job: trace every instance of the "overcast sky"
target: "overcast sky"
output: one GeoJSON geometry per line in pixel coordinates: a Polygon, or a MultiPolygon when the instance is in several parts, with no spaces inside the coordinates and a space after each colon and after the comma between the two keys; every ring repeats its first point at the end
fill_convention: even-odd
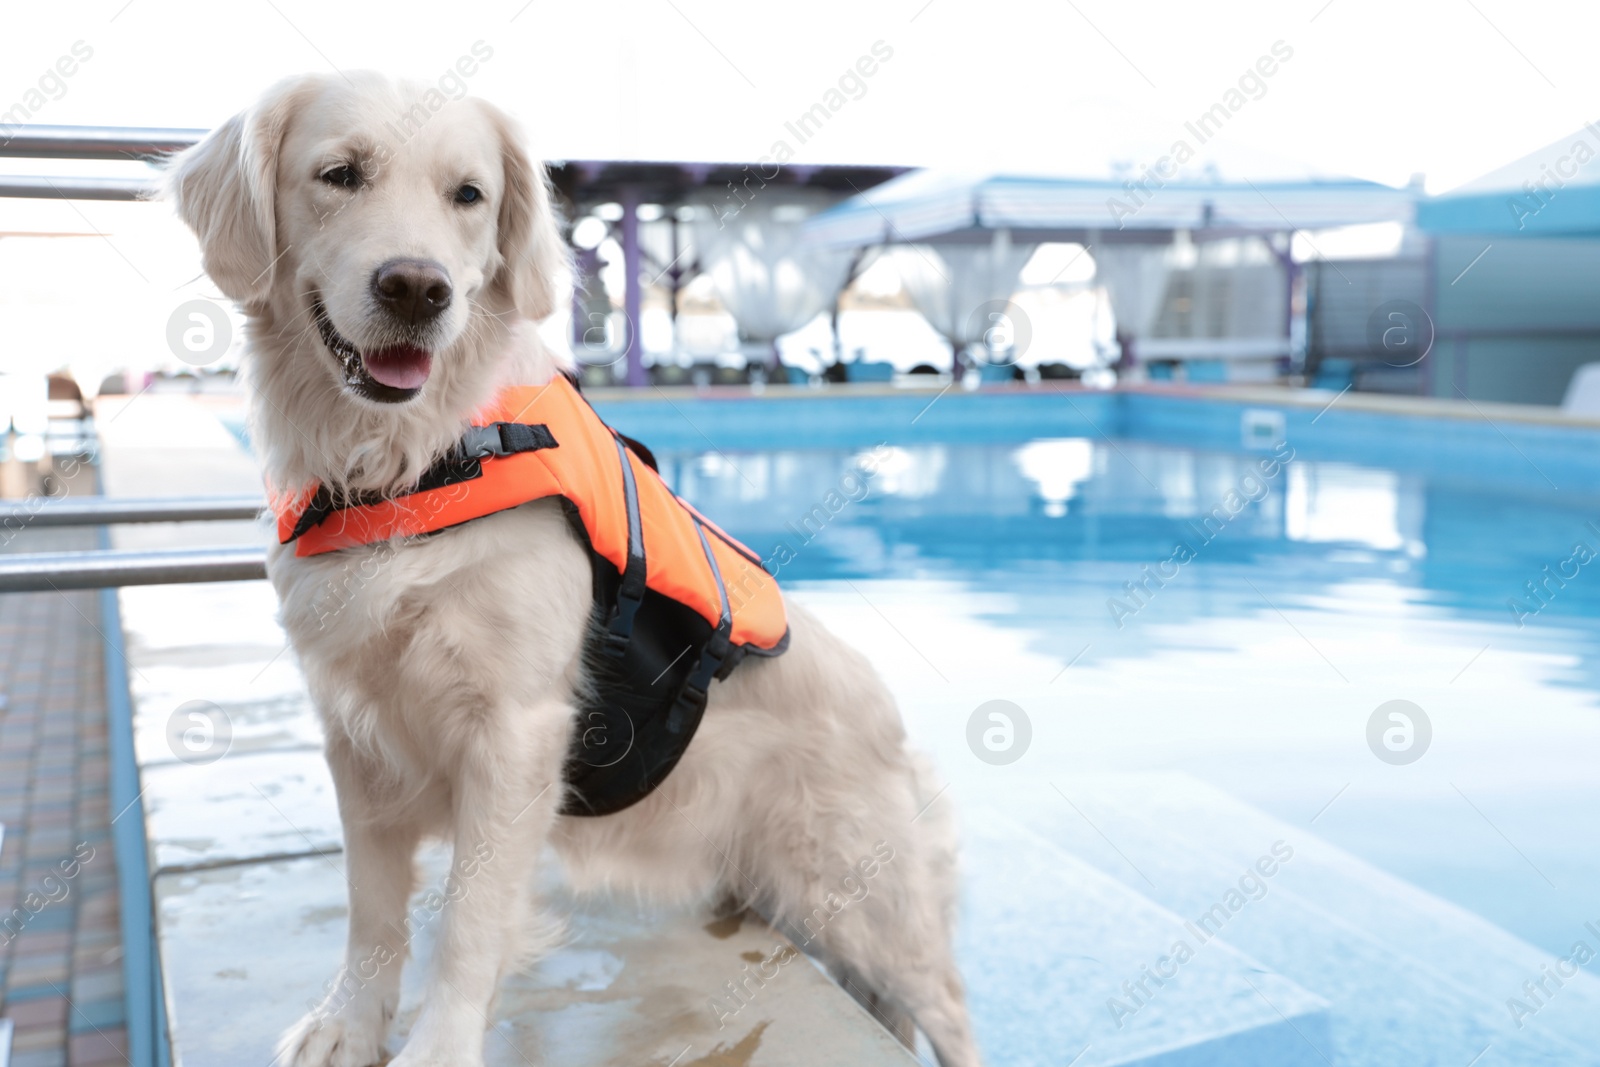
{"type": "Polygon", "coordinates": [[[978,0],[856,0],[785,5],[699,0],[330,3],[326,0],[237,0],[203,3],[127,0],[24,5],[11,0],[0,42],[0,113],[22,102],[61,57],[92,49],[70,78],[47,82],[34,122],[209,127],[241,108],[274,79],[303,70],[375,68],[437,80],[478,45],[493,51],[467,85],[523,117],[543,155],[563,158],[756,159],[784,140],[799,163],[876,162],[1099,174],[1118,162],[1140,169],[1179,139],[1196,140],[1185,126],[1216,104],[1233,102],[1223,143],[1227,171],[1342,173],[1398,184],[1423,171],[1433,192],[1452,187],[1560,138],[1600,115],[1600,70],[1592,51],[1600,32],[1600,3],[1571,1],[1533,5],[1515,0],[978,0]],[[815,104],[841,101],[824,129],[802,144],[785,125],[815,104]],[[828,96],[875,45],[890,56],[828,96]],[[1277,46],[1269,77],[1249,74],[1277,46]]]}

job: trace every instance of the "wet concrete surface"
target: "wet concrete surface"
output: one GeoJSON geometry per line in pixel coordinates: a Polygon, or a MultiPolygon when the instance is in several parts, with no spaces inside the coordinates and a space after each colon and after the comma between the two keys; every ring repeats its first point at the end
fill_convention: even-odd
{"type": "MultiPolygon", "coordinates": [[[[556,894],[553,905],[570,916],[561,949],[528,971],[505,980],[486,1044],[488,1067],[627,1065],[631,1067],[813,1067],[818,1064],[912,1064],[905,1050],[782,937],[757,918],[710,933],[705,914],[637,912],[619,903],[584,904],[556,894]],[[747,982],[748,999],[736,1009],[723,984],[762,971],[763,960],[770,979],[747,982]]],[[[267,1058],[278,1032],[317,1001],[340,960],[346,923],[346,893],[341,856],[313,857],[162,875],[157,880],[157,902],[172,1027],[185,1067],[232,1067],[267,1058]]],[[[391,1051],[414,1019],[439,922],[417,895],[411,914],[419,916],[391,1051]]],[[[435,853],[431,867],[430,885],[443,875],[443,857],[435,853]]]]}

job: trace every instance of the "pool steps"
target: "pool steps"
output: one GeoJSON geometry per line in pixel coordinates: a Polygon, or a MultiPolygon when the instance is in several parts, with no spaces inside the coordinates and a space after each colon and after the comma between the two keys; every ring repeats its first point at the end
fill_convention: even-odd
{"type": "MultiPolygon", "coordinates": [[[[1482,1054],[1482,1063],[1600,1065],[1600,980],[1582,968],[1518,1026],[1507,1001],[1515,998],[1533,1008],[1523,983],[1540,979],[1556,959],[1476,915],[1375,868],[1300,827],[1275,819],[1186,774],[1082,776],[1060,781],[1076,806],[1039,806],[1021,820],[1030,834],[1115,879],[1130,891],[1190,920],[1206,913],[1275,842],[1284,841],[1295,853],[1266,882],[1265,896],[1249,902],[1225,924],[1221,939],[1265,969],[1328,1003],[1325,1043],[1314,1037],[1328,1062],[1344,1065],[1412,1063],[1466,1064],[1482,1054]]],[[[1600,948],[1600,939],[1580,927],[1572,935],[1600,948]]],[[[1162,947],[1159,939],[1143,944],[1146,957],[1162,947]]]]}

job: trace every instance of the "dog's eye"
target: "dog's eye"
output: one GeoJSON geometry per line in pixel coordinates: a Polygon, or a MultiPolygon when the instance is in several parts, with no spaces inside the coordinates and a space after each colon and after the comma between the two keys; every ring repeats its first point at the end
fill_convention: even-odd
{"type": "Polygon", "coordinates": [[[343,164],[324,171],[320,176],[320,180],[328,184],[348,189],[354,189],[358,187],[361,181],[359,173],[353,165],[343,164]]]}
{"type": "Polygon", "coordinates": [[[464,184],[456,190],[454,198],[456,203],[467,204],[472,204],[482,199],[483,194],[479,188],[470,184],[464,184]]]}

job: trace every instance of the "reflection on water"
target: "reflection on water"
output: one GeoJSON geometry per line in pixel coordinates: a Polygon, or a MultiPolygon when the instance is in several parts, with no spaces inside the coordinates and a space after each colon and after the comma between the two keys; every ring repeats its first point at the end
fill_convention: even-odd
{"type": "Polygon", "coordinates": [[[1403,494],[1407,503],[1420,502],[1421,494],[1414,491],[1403,493],[1400,479],[1396,474],[1329,463],[1314,466],[1297,465],[1290,468],[1285,492],[1284,531],[1289,539],[1298,541],[1354,544],[1382,550],[1396,550],[1411,545],[1420,549],[1421,514],[1401,504],[1403,494]],[[1402,533],[1402,511],[1411,527],[1402,533]]]}
{"type": "Polygon", "coordinates": [[[1092,442],[1079,438],[1034,441],[1015,451],[1015,460],[1024,475],[1035,484],[1037,495],[1044,501],[1044,513],[1052,518],[1065,516],[1067,502],[1073,499],[1080,484],[1088,480],[1095,470],[1095,454],[1092,442]]]}
{"type": "Polygon", "coordinates": [[[1059,573],[1068,586],[1079,586],[1100,563],[1158,563],[1180,542],[1192,546],[1199,562],[1249,564],[1275,587],[1308,596],[1354,580],[1388,582],[1465,615],[1514,623],[1508,601],[1519,596],[1545,618],[1585,622],[1600,615],[1600,582],[1585,583],[1585,574],[1540,588],[1540,600],[1531,600],[1526,584],[1568,560],[1580,539],[1600,540],[1584,523],[1600,516],[1598,503],[1582,498],[1524,498],[1509,491],[1431,484],[1422,476],[1340,463],[1295,461],[1262,478],[1262,455],[1202,453],[1141,442],[1067,438],[1036,441],[1019,447],[932,444],[882,448],[877,466],[864,474],[870,491],[830,516],[830,532],[800,546],[795,532],[850,472],[871,468],[866,451],[828,450],[664,456],[661,470],[676,490],[714,515],[765,555],[769,540],[795,550],[785,579],[962,577],[985,591],[1035,589],[1041,562],[1079,566],[1059,573]]]}

